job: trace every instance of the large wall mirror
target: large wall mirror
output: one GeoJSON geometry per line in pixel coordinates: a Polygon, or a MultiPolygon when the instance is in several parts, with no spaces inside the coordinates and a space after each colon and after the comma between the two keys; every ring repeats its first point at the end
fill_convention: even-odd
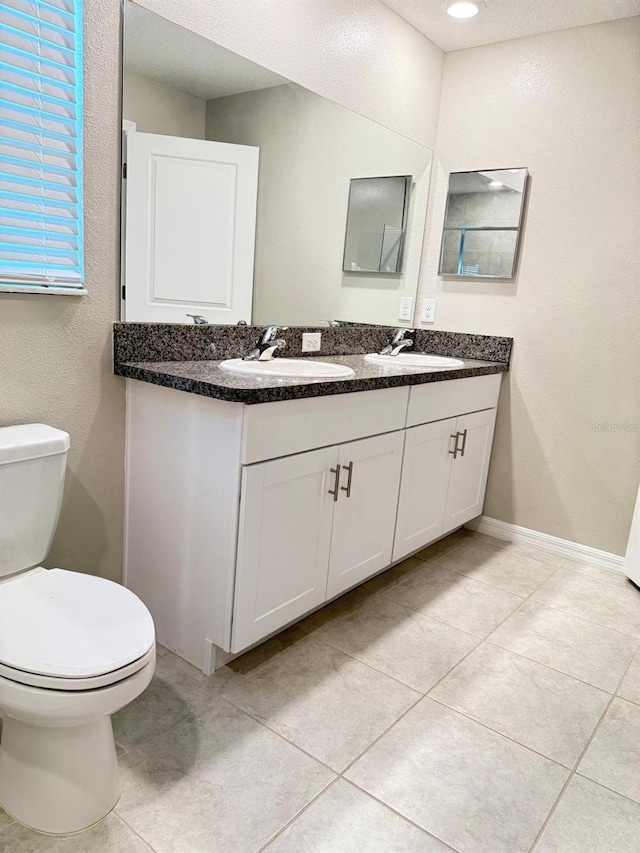
{"type": "Polygon", "coordinates": [[[329,320],[397,325],[401,297],[415,297],[423,242],[432,154],[429,149],[310,91],[238,55],[135,4],[125,2],[123,78],[123,159],[127,173],[123,185],[123,320],[190,322],[187,314],[197,314],[214,323],[320,324],[329,320]]]}
{"type": "Polygon", "coordinates": [[[446,277],[464,278],[473,277],[512,279],[516,270],[528,181],[528,170],[524,167],[507,169],[452,173],[449,177],[447,203],[441,247],[439,274],[446,277]]]}

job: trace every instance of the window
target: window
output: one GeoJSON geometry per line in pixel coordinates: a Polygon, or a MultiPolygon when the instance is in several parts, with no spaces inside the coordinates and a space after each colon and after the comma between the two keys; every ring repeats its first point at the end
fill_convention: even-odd
{"type": "Polygon", "coordinates": [[[0,291],[35,293],[84,293],[82,148],[82,0],[0,0],[0,291]]]}

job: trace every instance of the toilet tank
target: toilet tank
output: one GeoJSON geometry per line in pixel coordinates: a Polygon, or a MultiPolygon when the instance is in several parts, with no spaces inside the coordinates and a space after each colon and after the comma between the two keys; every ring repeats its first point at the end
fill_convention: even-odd
{"type": "Polygon", "coordinates": [[[44,424],[30,424],[0,428],[0,578],[40,564],[49,551],[58,520],[62,499],[67,453],[70,445],[69,434],[44,424]]]}

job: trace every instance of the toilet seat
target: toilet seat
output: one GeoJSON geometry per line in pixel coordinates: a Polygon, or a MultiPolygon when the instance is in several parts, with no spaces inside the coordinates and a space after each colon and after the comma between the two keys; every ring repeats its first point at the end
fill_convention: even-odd
{"type": "MultiPolygon", "coordinates": [[[[155,659],[155,643],[145,655],[124,667],[102,675],[84,678],[71,678],[46,676],[17,669],[0,663],[0,682],[4,678],[22,685],[57,691],[84,691],[95,690],[113,685],[127,678],[142,669],[150,662],[155,659]]],[[[0,685],[0,696],[3,691],[0,685]]]]}
{"type": "Polygon", "coordinates": [[[23,684],[66,690],[91,689],[113,683],[140,669],[155,651],[155,633],[152,617],[144,604],[130,590],[105,579],[61,569],[37,568],[0,585],[0,675],[23,684]]]}

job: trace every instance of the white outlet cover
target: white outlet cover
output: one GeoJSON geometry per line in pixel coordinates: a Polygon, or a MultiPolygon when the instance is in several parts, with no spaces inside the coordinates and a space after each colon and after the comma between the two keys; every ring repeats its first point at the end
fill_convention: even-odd
{"type": "Polygon", "coordinates": [[[311,333],[303,333],[302,338],[302,352],[311,352],[320,351],[321,347],[321,332],[315,332],[311,333]]]}
{"type": "Polygon", "coordinates": [[[413,298],[408,296],[400,298],[398,318],[399,320],[403,320],[410,321],[413,316],[413,298]]]}
{"type": "Polygon", "coordinates": [[[423,301],[421,321],[424,323],[431,323],[435,322],[437,301],[434,297],[433,299],[424,299],[423,301]]]}

